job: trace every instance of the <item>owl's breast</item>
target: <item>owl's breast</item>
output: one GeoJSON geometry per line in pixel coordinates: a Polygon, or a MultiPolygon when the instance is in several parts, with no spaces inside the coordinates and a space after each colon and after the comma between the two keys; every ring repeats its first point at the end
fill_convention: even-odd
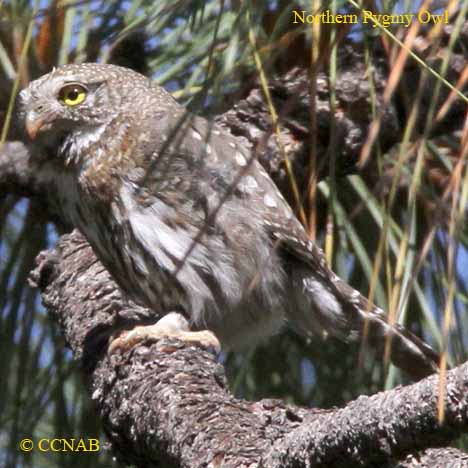
{"type": "Polygon", "coordinates": [[[68,221],[76,228],[80,230],[90,243],[98,257],[107,263],[111,260],[114,248],[110,228],[111,220],[108,207],[99,200],[92,197],[81,186],[78,178],[72,172],[65,172],[58,180],[59,187],[58,191],[60,207],[64,218],[68,221]]]}
{"type": "MultiPolygon", "coordinates": [[[[60,207],[65,219],[76,228],[80,230],[90,244],[95,254],[121,288],[137,303],[157,310],[168,307],[179,300],[167,294],[162,286],[167,278],[162,268],[155,268],[154,261],[143,250],[133,234],[128,220],[128,216],[117,196],[109,202],[93,196],[91,192],[80,183],[80,179],[71,174],[67,174],[60,178],[58,191],[60,207]]],[[[172,293],[173,289],[166,289],[172,293]]]]}

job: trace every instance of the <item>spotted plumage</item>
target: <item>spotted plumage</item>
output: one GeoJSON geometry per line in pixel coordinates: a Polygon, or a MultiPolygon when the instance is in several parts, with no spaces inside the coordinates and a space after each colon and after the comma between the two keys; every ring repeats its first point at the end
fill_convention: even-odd
{"type": "Polygon", "coordinates": [[[61,67],[33,82],[20,95],[20,120],[33,140],[33,149],[51,159],[63,213],[87,238],[99,258],[125,292],[136,301],[156,310],[185,317],[193,330],[210,329],[228,349],[246,345],[277,331],[287,321],[304,334],[328,333],[344,340],[359,340],[367,323],[369,342],[381,347],[388,336],[393,337],[391,356],[395,363],[418,377],[436,370],[436,355],[429,347],[407,331],[387,324],[383,313],[336,276],[327,266],[322,253],[309,239],[288,205],[252,153],[230,134],[204,119],[191,115],[164,90],[133,71],[111,65],[81,64],[61,67]]]}

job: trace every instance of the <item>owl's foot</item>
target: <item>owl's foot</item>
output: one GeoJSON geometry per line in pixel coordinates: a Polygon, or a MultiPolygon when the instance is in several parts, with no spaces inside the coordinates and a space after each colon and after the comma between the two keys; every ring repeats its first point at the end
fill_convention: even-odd
{"type": "Polygon", "coordinates": [[[197,344],[203,348],[211,350],[217,355],[220,351],[221,347],[219,341],[213,333],[207,330],[194,332],[190,331],[188,321],[180,314],[175,312],[171,312],[159,320],[156,324],[147,326],[138,326],[127,332],[122,333],[110,343],[109,352],[111,354],[119,350],[125,351],[144,341],[157,341],[166,337],[173,337],[185,342],[197,344]]]}

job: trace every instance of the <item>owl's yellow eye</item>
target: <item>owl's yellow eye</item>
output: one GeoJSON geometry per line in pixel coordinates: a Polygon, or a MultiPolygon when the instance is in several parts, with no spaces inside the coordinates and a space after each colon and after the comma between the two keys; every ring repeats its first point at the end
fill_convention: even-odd
{"type": "Polygon", "coordinates": [[[75,106],[81,104],[86,99],[87,93],[86,88],[81,85],[77,84],[70,84],[63,87],[59,92],[59,98],[62,102],[68,106],[75,106]]]}

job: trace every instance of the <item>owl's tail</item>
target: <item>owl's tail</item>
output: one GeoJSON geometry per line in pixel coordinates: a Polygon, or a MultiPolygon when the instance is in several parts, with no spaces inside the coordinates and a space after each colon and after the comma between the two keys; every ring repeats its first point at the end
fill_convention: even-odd
{"type": "Polygon", "coordinates": [[[357,325],[360,326],[361,332],[363,342],[368,342],[373,348],[385,353],[386,346],[392,363],[414,378],[419,380],[432,374],[438,372],[440,357],[431,347],[415,335],[398,324],[390,325],[387,321],[381,310],[371,306],[371,310],[357,308],[352,313],[358,315],[357,325]]]}
{"type": "Polygon", "coordinates": [[[305,333],[314,333],[319,329],[346,342],[358,342],[369,345],[379,353],[384,353],[387,349],[391,362],[416,379],[421,379],[438,371],[439,355],[428,345],[412,333],[397,324],[388,324],[388,318],[382,310],[373,305],[359,293],[331,272],[333,280],[325,282],[318,279],[302,277],[302,289],[298,307],[302,310],[300,314],[294,313],[292,319],[296,326],[305,333]]]}

